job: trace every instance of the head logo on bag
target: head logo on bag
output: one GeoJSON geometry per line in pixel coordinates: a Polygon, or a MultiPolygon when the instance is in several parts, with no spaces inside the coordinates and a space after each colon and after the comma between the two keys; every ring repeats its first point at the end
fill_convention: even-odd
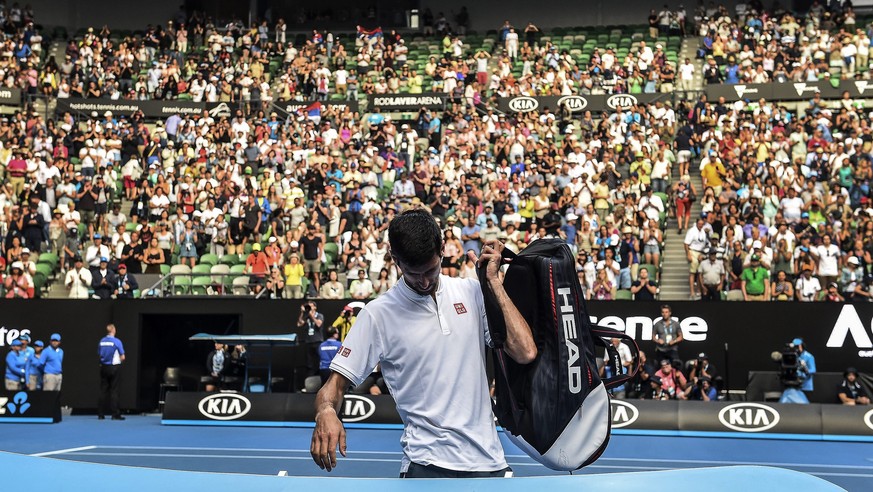
{"type": "MultiPolygon", "coordinates": [[[[594,462],[607,447],[612,419],[607,389],[623,384],[636,374],[636,368],[629,374],[623,374],[616,348],[603,339],[617,337],[628,343],[634,360],[638,362],[638,349],[632,339],[623,332],[592,326],[575,269],[575,259],[566,243],[559,239],[541,239],[533,242],[517,255],[504,249],[504,258],[512,260],[505,274],[503,285],[508,295],[530,327],[538,348],[537,358],[529,364],[519,364],[501,350],[506,337],[506,327],[502,312],[484,276],[484,269],[479,270],[490,334],[495,348],[495,415],[511,441],[535,460],[554,470],[573,471],[594,462]],[[617,376],[602,381],[596,372],[595,345],[609,352],[606,362],[617,376]]],[[[638,415],[636,409],[622,408],[629,425],[638,415]]]]}

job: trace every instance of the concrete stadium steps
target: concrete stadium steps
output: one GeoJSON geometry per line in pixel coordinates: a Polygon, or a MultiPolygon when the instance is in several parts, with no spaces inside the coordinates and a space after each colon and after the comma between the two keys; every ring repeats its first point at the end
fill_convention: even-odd
{"type": "MultiPolygon", "coordinates": [[[[677,218],[668,218],[665,235],[665,248],[662,254],[662,266],[660,276],[660,300],[688,300],[690,295],[688,279],[690,269],[684,249],[684,230],[681,235],[677,233],[678,223],[677,218]]],[[[701,211],[700,198],[703,192],[702,181],[699,174],[696,170],[697,164],[691,163],[691,180],[698,194],[698,200],[693,203],[691,209],[691,220],[694,221],[699,216],[701,211]]],[[[677,182],[680,178],[677,165],[673,168],[671,184],[677,182]]]]}
{"type": "Polygon", "coordinates": [[[703,60],[696,58],[697,50],[702,42],[702,38],[698,37],[687,37],[683,39],[679,55],[680,63],[686,58],[692,61],[692,63],[695,67],[694,81],[693,86],[693,90],[701,90],[705,84],[702,76],[703,64],[703,60]]]}

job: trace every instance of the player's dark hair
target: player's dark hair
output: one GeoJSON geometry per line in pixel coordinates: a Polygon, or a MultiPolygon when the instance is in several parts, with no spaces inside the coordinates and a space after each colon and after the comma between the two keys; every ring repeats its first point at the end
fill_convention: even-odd
{"type": "Polygon", "coordinates": [[[422,265],[431,260],[435,256],[440,254],[442,247],[442,234],[436,222],[430,213],[420,209],[413,209],[402,213],[391,220],[388,231],[389,244],[393,255],[404,263],[414,266],[422,265]]]}

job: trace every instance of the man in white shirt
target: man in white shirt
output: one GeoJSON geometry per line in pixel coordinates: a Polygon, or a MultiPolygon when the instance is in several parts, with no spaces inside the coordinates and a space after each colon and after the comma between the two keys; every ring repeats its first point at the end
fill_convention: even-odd
{"type": "Polygon", "coordinates": [[[703,250],[709,245],[709,235],[712,231],[711,225],[705,223],[704,218],[698,218],[694,226],[688,229],[685,237],[684,244],[687,259],[690,265],[689,276],[689,287],[692,300],[696,299],[698,294],[696,287],[696,279],[703,250]]]}
{"type": "MultiPolygon", "coordinates": [[[[311,455],[318,466],[329,471],[337,466],[336,449],[346,456],[346,435],[338,414],[348,384],[360,384],[379,363],[405,426],[401,477],[416,478],[505,476],[509,470],[496,432],[484,363],[486,345],[490,344],[481,286],[474,280],[441,276],[442,233],[431,215],[419,209],[405,212],[392,220],[388,232],[391,255],[403,275],[396,286],[363,308],[330,367],[332,373],[317,397],[311,455]]],[[[486,277],[506,320],[507,330],[506,354],[523,365],[532,362],[538,353],[529,326],[507,295],[498,276],[503,246],[499,241],[485,244],[480,258],[469,256],[486,268],[486,277]]]]}
{"type": "Polygon", "coordinates": [[[89,291],[92,281],[92,276],[90,271],[83,266],[82,258],[78,256],[75,259],[75,267],[67,272],[65,278],[65,285],[70,292],[68,298],[75,299],[85,299],[89,298],[89,291]]]}
{"type": "Polygon", "coordinates": [[[692,89],[695,70],[694,66],[687,57],[684,62],[680,65],[679,70],[680,77],[679,80],[679,90],[684,91],[688,91],[692,89]]]}

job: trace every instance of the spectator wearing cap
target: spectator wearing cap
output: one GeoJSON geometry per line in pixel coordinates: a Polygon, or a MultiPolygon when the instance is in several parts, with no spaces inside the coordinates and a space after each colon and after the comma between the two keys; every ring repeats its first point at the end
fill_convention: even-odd
{"type": "Polygon", "coordinates": [[[316,292],[320,292],[321,274],[321,261],[324,251],[324,241],[323,236],[317,233],[317,226],[311,223],[307,228],[306,234],[298,240],[303,258],[304,272],[309,277],[316,292]]]}
{"type": "Polygon", "coordinates": [[[34,352],[32,356],[27,358],[27,389],[30,391],[42,390],[44,381],[45,358],[44,353],[44,341],[38,340],[34,342],[33,348],[34,352]]]}
{"type": "Polygon", "coordinates": [[[795,347],[798,353],[798,360],[800,367],[798,372],[801,382],[800,390],[806,392],[812,392],[814,388],[813,382],[813,378],[817,371],[815,357],[806,348],[804,340],[798,337],[792,340],[792,343],[795,347]]]}
{"type": "Polygon", "coordinates": [[[842,404],[851,406],[858,405],[871,405],[871,400],[865,388],[858,380],[858,371],[853,367],[848,367],[844,373],[843,379],[837,387],[837,402],[842,404]]]}
{"type": "Polygon", "coordinates": [[[88,269],[84,268],[83,262],[80,256],[73,257],[74,266],[65,274],[65,285],[69,291],[69,298],[74,299],[85,299],[89,298],[92,281],[92,272],[88,269]]]}
{"type": "Polygon", "coordinates": [[[53,333],[50,338],[50,345],[42,351],[43,367],[43,391],[60,391],[62,386],[63,363],[64,353],[63,349],[60,347],[61,343],[61,337],[59,333],[53,333]]]}
{"type": "Polygon", "coordinates": [[[832,282],[827,285],[827,289],[822,300],[822,301],[827,302],[835,302],[842,303],[847,300],[839,293],[839,287],[836,282],[832,282]]]}
{"type": "Polygon", "coordinates": [[[267,275],[270,270],[267,255],[263,252],[260,243],[256,243],[252,245],[252,251],[248,256],[245,263],[245,272],[249,277],[250,284],[255,294],[259,293],[265,285],[267,275]]]}
{"type": "Polygon", "coordinates": [[[761,264],[761,257],[756,253],[751,254],[751,265],[745,268],[740,276],[741,284],[744,300],[749,301],[765,301],[770,299],[770,287],[769,272],[761,264]]]}
{"type": "Polygon", "coordinates": [[[331,326],[338,331],[338,337],[339,341],[343,341],[349,333],[356,321],[356,316],[354,312],[354,308],[348,305],[343,308],[340,314],[331,326]]]}
{"type": "Polygon", "coordinates": [[[139,287],[138,283],[134,275],[129,274],[127,266],[125,263],[120,263],[117,268],[117,274],[115,277],[115,282],[114,297],[118,299],[131,299],[135,297],[134,294],[139,287]]]}
{"type": "Polygon", "coordinates": [[[21,261],[14,261],[10,267],[10,274],[5,278],[4,283],[7,299],[28,299],[33,298],[35,294],[33,281],[31,276],[25,271],[21,261]]]}
{"type": "Polygon", "coordinates": [[[99,259],[99,266],[92,274],[92,279],[91,286],[94,293],[92,297],[102,299],[110,299],[113,295],[118,284],[116,276],[108,267],[109,260],[106,256],[99,259]]]}
{"type": "Polygon", "coordinates": [[[21,349],[22,345],[21,341],[16,339],[11,342],[10,347],[10,352],[6,355],[5,388],[8,391],[19,391],[25,388],[27,360],[21,353],[21,349]]]}
{"type": "Polygon", "coordinates": [[[842,270],[839,279],[840,290],[845,300],[852,302],[866,302],[870,300],[871,296],[869,289],[869,280],[861,263],[858,257],[854,256],[850,256],[842,270]]]}
{"type": "Polygon", "coordinates": [[[706,259],[700,263],[698,271],[698,281],[701,291],[701,299],[708,301],[717,301],[721,300],[721,294],[724,289],[726,273],[723,261],[718,259],[718,253],[716,249],[711,247],[705,250],[706,259]]]}
{"type": "Polygon", "coordinates": [[[805,264],[801,268],[801,274],[795,282],[795,294],[798,301],[805,302],[813,302],[819,300],[819,295],[822,290],[822,287],[818,279],[812,275],[813,269],[811,265],[805,264]]]}
{"type": "Polygon", "coordinates": [[[94,243],[86,249],[85,260],[92,272],[99,268],[102,258],[109,258],[111,253],[109,246],[103,243],[103,236],[99,233],[95,233],[93,237],[94,243]]]}
{"type": "Polygon", "coordinates": [[[290,253],[289,260],[284,266],[285,284],[285,297],[292,299],[299,299],[303,298],[302,279],[305,274],[303,266],[297,253],[290,253]]]}

